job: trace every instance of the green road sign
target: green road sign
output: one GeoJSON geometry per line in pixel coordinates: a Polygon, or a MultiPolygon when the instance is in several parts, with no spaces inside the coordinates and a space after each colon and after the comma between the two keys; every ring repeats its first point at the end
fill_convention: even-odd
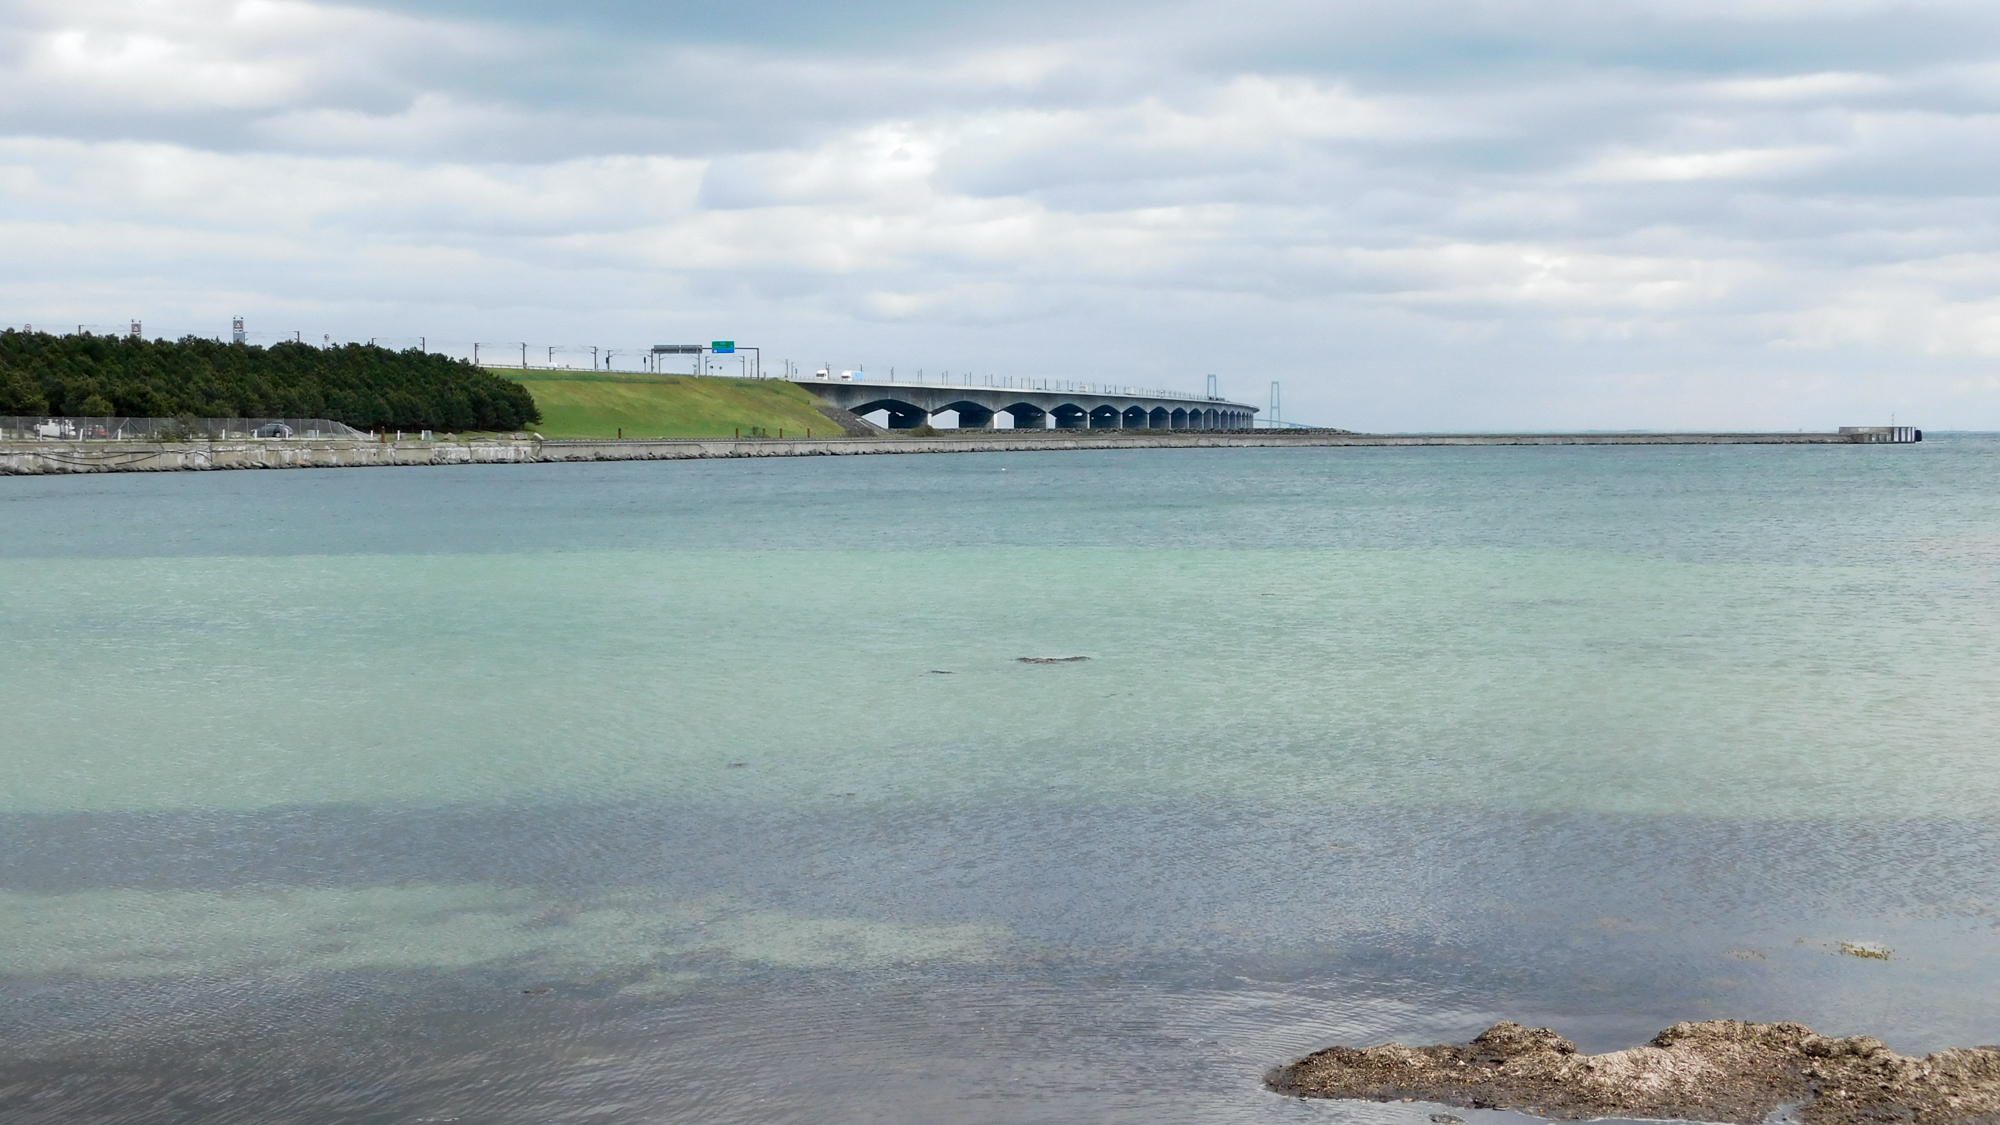
{"type": "Polygon", "coordinates": [[[711,350],[716,353],[732,353],[736,350],[734,341],[712,341],[711,350]]]}

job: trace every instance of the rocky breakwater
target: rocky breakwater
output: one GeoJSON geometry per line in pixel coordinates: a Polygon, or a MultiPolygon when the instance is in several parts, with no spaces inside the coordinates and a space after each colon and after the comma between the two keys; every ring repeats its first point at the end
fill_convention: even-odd
{"type": "Polygon", "coordinates": [[[20,475],[119,472],[195,471],[199,470],[517,463],[536,462],[541,443],[529,438],[500,438],[454,441],[382,441],[341,438],[247,439],[176,442],[41,440],[0,442],[0,475],[20,475]]]}
{"type": "Polygon", "coordinates": [[[1873,1037],[1832,1038],[1795,1023],[1757,1024],[1726,1020],[1676,1024],[1642,1047],[1596,1055],[1580,1054],[1574,1044],[1551,1030],[1500,1022],[1465,1046],[1328,1048],[1271,1071],[1265,1083],[1276,1092],[1302,1097],[1390,1101],[1418,1100],[1462,1107],[1517,1110],[1562,1121],[1608,1117],[1665,1119],[1757,1125],[1776,1114],[1810,1125],[1944,1125],[2000,1123],[2000,1046],[1948,1050],[1920,1058],[1901,1056],[1873,1037]]]}

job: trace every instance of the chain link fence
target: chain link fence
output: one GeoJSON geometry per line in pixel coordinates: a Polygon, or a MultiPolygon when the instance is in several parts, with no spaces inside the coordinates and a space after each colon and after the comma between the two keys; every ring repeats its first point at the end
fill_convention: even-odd
{"type": "Polygon", "coordinates": [[[33,440],[180,441],[318,439],[329,438],[360,439],[369,435],[338,422],[322,418],[171,418],[20,416],[0,416],[0,440],[33,440]]]}

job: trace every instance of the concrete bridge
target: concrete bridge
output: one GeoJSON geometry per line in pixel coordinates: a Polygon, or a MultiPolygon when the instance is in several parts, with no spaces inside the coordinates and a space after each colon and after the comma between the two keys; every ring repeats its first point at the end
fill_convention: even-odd
{"type": "Polygon", "coordinates": [[[887,410],[890,429],[911,429],[927,423],[934,413],[956,411],[961,430],[993,429],[997,414],[1009,414],[1016,429],[1251,430],[1257,407],[1216,398],[1051,380],[1031,380],[1028,385],[1009,387],[887,382],[856,382],[811,378],[791,379],[829,405],[861,415],[887,410]]]}

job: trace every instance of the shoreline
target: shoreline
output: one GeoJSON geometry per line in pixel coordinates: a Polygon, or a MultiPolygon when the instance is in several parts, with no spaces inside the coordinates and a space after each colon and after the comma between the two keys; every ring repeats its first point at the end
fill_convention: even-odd
{"type": "Polygon", "coordinates": [[[0,442],[0,475],[45,475],[78,473],[542,463],[1118,449],[1203,448],[1905,444],[1912,441],[1873,429],[1833,433],[1660,433],[1364,434],[1333,430],[1273,431],[1035,431],[1019,434],[1004,430],[920,437],[843,437],[804,439],[550,439],[506,437],[394,442],[342,439],[252,439],[174,443],[127,441],[38,440],[0,442]]]}

